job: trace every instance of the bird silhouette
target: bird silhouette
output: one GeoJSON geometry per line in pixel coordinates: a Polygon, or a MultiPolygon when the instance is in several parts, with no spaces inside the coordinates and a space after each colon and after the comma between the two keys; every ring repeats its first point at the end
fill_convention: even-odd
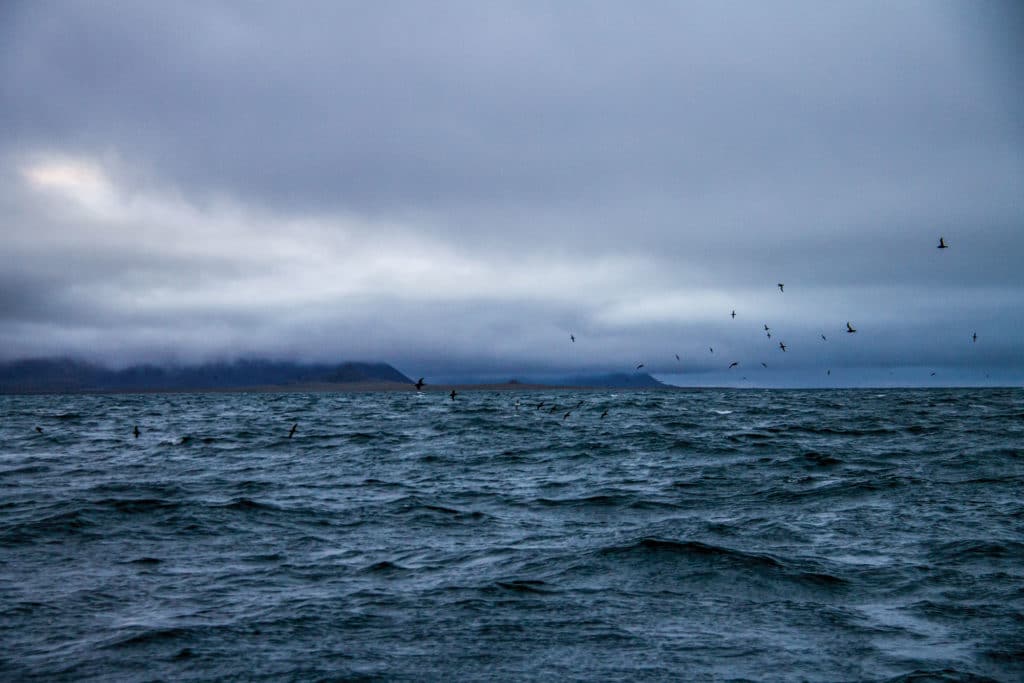
{"type": "Polygon", "coordinates": [[[777,285],[780,290],[780,293],[784,292],[784,284],[782,283],[778,283],[777,285]]]}
{"type": "Polygon", "coordinates": [[[136,439],[140,436],[140,431],[137,425],[135,425],[133,430],[133,434],[136,439]]]}
{"type": "Polygon", "coordinates": [[[575,338],[573,334],[570,334],[570,339],[573,344],[575,342],[575,338]]]}
{"type": "Polygon", "coordinates": [[[295,423],[291,428],[291,429],[288,435],[288,438],[292,438],[294,434],[297,430],[297,423],[295,423]]]}
{"type": "Polygon", "coordinates": [[[765,362],[761,362],[761,365],[765,368],[769,367],[768,366],[765,362]]]}
{"type": "Polygon", "coordinates": [[[425,384],[424,379],[423,377],[420,377],[415,384],[417,391],[420,391],[425,384]]]}
{"type": "Polygon", "coordinates": [[[644,363],[638,363],[636,367],[637,371],[638,370],[642,368],[645,367],[644,363]]]}
{"type": "Polygon", "coordinates": [[[976,344],[977,339],[977,335],[976,332],[972,334],[972,342],[975,342],[976,344]]]}
{"type": "Polygon", "coordinates": [[[827,339],[825,335],[823,334],[819,335],[821,336],[822,340],[827,342],[827,339]]]}
{"type": "Polygon", "coordinates": [[[785,352],[787,347],[786,346],[783,342],[779,341],[779,346],[783,352],[785,352]]]}
{"type": "Polygon", "coordinates": [[[946,244],[943,237],[940,237],[939,243],[937,247],[939,249],[945,249],[950,247],[946,244]]]}
{"type": "Polygon", "coordinates": [[[827,375],[830,376],[831,372],[829,368],[827,371],[827,375]]]}
{"type": "Polygon", "coordinates": [[[680,358],[678,354],[674,354],[677,361],[680,361],[680,358]]]}
{"type": "Polygon", "coordinates": [[[538,410],[544,406],[546,402],[547,401],[542,400],[537,404],[536,409],[538,410]]]}
{"type": "Polygon", "coordinates": [[[736,316],[736,314],[735,310],[732,310],[731,315],[731,316],[734,320],[736,316]]]}
{"type": "Polygon", "coordinates": [[[848,334],[856,333],[857,331],[856,329],[851,326],[850,322],[846,323],[847,330],[846,330],[848,334]]]}
{"type": "Polygon", "coordinates": [[[767,338],[771,339],[772,337],[771,333],[770,332],[766,332],[767,338]]]}
{"type": "Polygon", "coordinates": [[[764,329],[766,332],[770,330],[769,326],[766,324],[764,324],[764,329]]]}
{"type": "Polygon", "coordinates": [[[714,353],[713,348],[714,347],[709,347],[709,352],[713,354],[714,353]]]}
{"type": "Polygon", "coordinates": [[[42,434],[43,433],[43,429],[41,427],[37,426],[35,428],[36,433],[42,434]]]}
{"type": "Polygon", "coordinates": [[[731,369],[739,365],[739,363],[737,362],[733,362],[729,365],[729,369],[731,369]]]}
{"type": "Polygon", "coordinates": [[[454,401],[456,396],[457,396],[457,393],[455,389],[452,389],[449,395],[451,400],[454,401]]]}
{"type": "Polygon", "coordinates": [[[609,410],[607,409],[605,409],[601,415],[601,419],[605,418],[608,414],[609,410]]]}
{"type": "Polygon", "coordinates": [[[936,371],[935,373],[934,371],[930,373],[930,376],[934,376],[936,375],[936,371]]]}

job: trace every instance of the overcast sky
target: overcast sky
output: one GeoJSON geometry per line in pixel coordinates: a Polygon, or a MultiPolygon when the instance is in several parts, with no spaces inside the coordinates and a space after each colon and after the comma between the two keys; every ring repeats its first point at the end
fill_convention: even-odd
{"type": "Polygon", "coordinates": [[[808,2],[362,2],[0,2],[0,359],[68,355],[119,365],[141,361],[184,362],[250,357],[388,361],[409,375],[470,378],[645,369],[688,383],[767,382],[787,376],[819,379],[826,367],[853,384],[868,376],[927,376],[929,367],[960,381],[1024,377],[1024,12],[1013,2],[808,2]]]}

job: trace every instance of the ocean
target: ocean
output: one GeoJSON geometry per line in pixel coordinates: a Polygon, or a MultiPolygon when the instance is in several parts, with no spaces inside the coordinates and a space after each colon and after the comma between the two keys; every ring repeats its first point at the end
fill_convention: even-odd
{"type": "Polygon", "coordinates": [[[1024,390],[1017,389],[837,390],[550,391],[437,393],[68,395],[0,397],[0,677],[4,681],[311,680],[1024,681],[1024,390]]]}

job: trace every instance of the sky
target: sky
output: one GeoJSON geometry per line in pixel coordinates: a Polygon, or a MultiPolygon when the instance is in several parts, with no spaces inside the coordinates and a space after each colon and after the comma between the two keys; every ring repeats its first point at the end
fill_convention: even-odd
{"type": "Polygon", "coordinates": [[[119,367],[138,362],[183,363],[250,358],[387,361],[409,375],[453,379],[524,378],[643,369],[679,384],[777,385],[1024,382],[1024,9],[1012,2],[644,2],[411,2],[193,2],[0,2],[0,360],[65,355],[119,367]]]}

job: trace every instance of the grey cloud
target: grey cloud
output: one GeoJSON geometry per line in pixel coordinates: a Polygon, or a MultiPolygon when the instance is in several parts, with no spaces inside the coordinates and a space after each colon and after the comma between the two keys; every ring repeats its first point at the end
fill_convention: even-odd
{"type": "MultiPolygon", "coordinates": [[[[45,335],[49,349],[143,354],[154,345],[191,353],[394,354],[426,366],[537,369],[614,366],[682,344],[697,353],[713,337],[741,354],[759,354],[761,346],[703,315],[613,317],[614,310],[660,311],[659,296],[721,297],[728,307],[784,314],[798,336],[874,312],[889,332],[836,359],[852,364],[924,358],[952,362],[941,330],[986,325],[988,361],[1010,364],[1024,325],[1022,274],[1024,157],[1022,53],[1012,31],[1024,15],[1010,2],[976,8],[930,3],[648,3],[636,8],[614,3],[305,3],[298,9],[270,3],[94,3],[7,3],[0,10],[0,202],[5,214],[0,333],[8,351],[34,347],[26,339],[45,335]],[[225,202],[266,220],[231,249],[184,228],[179,236],[134,230],[142,214],[124,218],[125,244],[112,231],[87,249],[74,236],[96,237],[102,230],[59,215],[58,204],[18,187],[18,169],[37,153],[80,157],[102,163],[123,193],[179,200],[202,222],[225,202]],[[367,252],[400,249],[404,231],[484,265],[460,296],[433,274],[419,302],[366,274],[357,296],[229,303],[223,292],[287,290],[304,271],[334,275],[305,252],[273,258],[276,236],[321,239],[288,226],[295,220],[321,221],[367,252]],[[635,278],[574,286],[544,271],[537,278],[560,288],[549,299],[518,281],[504,300],[474,292],[499,261],[535,265],[542,256],[554,271],[620,257],[640,263],[635,278]],[[565,356],[556,342],[572,327],[589,340],[584,358],[565,356]],[[342,229],[338,215],[363,218],[368,226],[342,229]],[[36,228],[51,240],[34,246],[24,236],[36,228]],[[954,246],[947,254],[933,249],[940,234],[954,246]],[[779,279],[790,285],[782,302],[773,296],[779,279]]],[[[343,253],[323,236],[325,254],[343,253]]]]}

